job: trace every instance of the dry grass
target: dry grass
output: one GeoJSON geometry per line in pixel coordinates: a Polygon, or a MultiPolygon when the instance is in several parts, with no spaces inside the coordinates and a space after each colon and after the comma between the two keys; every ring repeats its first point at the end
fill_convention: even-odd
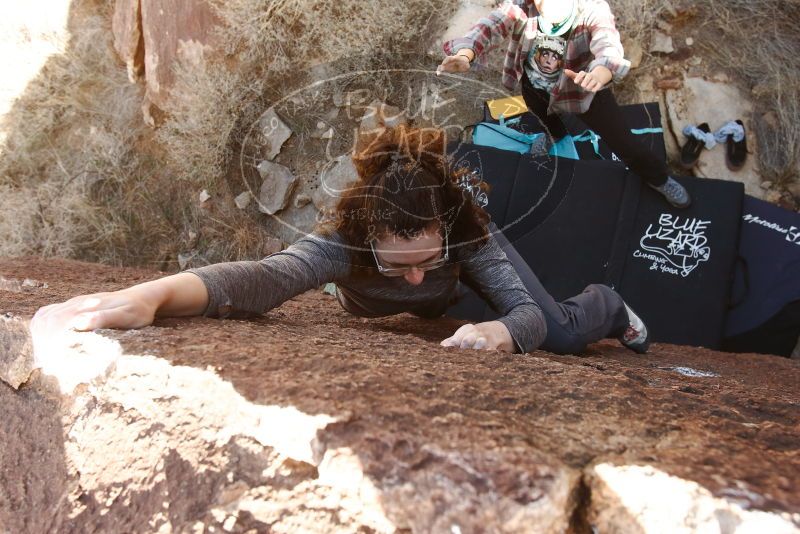
{"type": "Polygon", "coordinates": [[[230,175],[236,171],[233,156],[246,128],[271,100],[306,80],[308,67],[378,47],[386,51],[423,49],[427,30],[453,2],[426,0],[381,5],[365,0],[330,1],[236,0],[214,4],[224,25],[220,30],[221,52],[196,65],[176,65],[177,82],[166,121],[155,132],[145,127],[141,116],[142,88],[128,83],[125,70],[113,54],[110,41],[110,3],[97,0],[74,0],[70,8],[71,39],[63,54],[52,57],[7,116],[3,128],[8,134],[0,149],[0,255],[39,254],[175,269],[177,254],[196,247],[209,262],[260,255],[266,238],[258,214],[240,212],[231,204],[230,175]],[[211,192],[214,200],[200,207],[196,195],[204,188],[211,192]]]}

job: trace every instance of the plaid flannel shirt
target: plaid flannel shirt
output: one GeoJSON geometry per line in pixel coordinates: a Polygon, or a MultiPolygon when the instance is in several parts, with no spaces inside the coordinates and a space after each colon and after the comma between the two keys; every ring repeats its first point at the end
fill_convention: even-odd
{"type": "MultiPolygon", "coordinates": [[[[503,85],[513,91],[524,74],[524,65],[538,31],[537,12],[533,0],[506,0],[503,4],[477,23],[466,36],[443,43],[446,55],[454,55],[459,49],[470,48],[476,53],[476,63],[486,66],[486,52],[510,37],[503,70],[503,85]]],[[[625,59],[622,44],[608,3],[604,0],[577,0],[577,16],[564,54],[564,68],[578,72],[582,70],[590,71],[600,64],[606,67],[611,71],[614,82],[624,76],[630,68],[630,62],[625,59]]],[[[549,113],[560,112],[582,113],[589,109],[594,94],[581,88],[565,75],[563,71],[550,96],[549,113]]]]}

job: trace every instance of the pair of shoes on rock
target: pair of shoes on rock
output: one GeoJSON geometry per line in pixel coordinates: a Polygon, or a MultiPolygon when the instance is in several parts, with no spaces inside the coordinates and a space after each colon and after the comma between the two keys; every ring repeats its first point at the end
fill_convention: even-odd
{"type": "Polygon", "coordinates": [[[649,186],[664,196],[667,201],[673,206],[677,208],[687,208],[691,203],[691,198],[686,188],[679,183],[673,177],[668,176],[666,181],[661,185],[658,186],[648,183],[649,186]]]}
{"type": "Polygon", "coordinates": [[[726,145],[726,163],[729,169],[736,171],[742,168],[746,160],[747,154],[746,137],[743,122],[738,120],[728,122],[715,132],[711,132],[708,123],[702,123],[696,126],[688,125],[683,129],[683,133],[687,140],[681,149],[680,162],[683,167],[689,169],[695,165],[703,148],[711,149],[719,143],[726,145]]]}
{"type": "Polygon", "coordinates": [[[649,347],[650,343],[648,332],[646,326],[640,317],[638,317],[628,305],[624,303],[628,318],[628,325],[623,333],[618,339],[622,345],[640,354],[646,353],[649,347]]]}

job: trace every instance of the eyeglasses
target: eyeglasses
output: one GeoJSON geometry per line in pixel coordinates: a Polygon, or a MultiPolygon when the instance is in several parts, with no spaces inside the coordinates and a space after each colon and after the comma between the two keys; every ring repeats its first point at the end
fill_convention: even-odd
{"type": "Polygon", "coordinates": [[[416,265],[399,267],[386,267],[381,264],[377,256],[374,246],[374,240],[369,243],[379,272],[383,275],[389,277],[399,277],[404,276],[414,268],[420,271],[426,272],[443,266],[449,260],[449,247],[448,236],[446,233],[444,237],[443,251],[442,256],[434,260],[430,260],[416,265]]]}

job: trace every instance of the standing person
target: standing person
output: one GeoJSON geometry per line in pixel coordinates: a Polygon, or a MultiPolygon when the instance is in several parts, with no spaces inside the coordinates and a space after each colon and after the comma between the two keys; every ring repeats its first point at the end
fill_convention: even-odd
{"type": "Polygon", "coordinates": [[[467,72],[474,61],[485,63],[487,51],[505,40],[509,40],[503,72],[503,84],[512,91],[521,80],[522,95],[530,111],[539,118],[552,138],[554,154],[576,154],[574,145],[558,115],[562,113],[574,113],[601,137],[626,165],[675,207],[684,208],[690,205],[691,199],[685,188],[669,175],[666,164],[636,139],[619,108],[609,84],[623,77],[631,66],[623,56],[623,50],[610,8],[605,0],[508,0],[477,23],[466,36],[446,42],[443,49],[447,55],[437,70],[447,72],[467,72]]]}
{"type": "Polygon", "coordinates": [[[457,184],[465,178],[451,169],[444,131],[399,128],[364,139],[353,158],[359,175],[337,206],[335,220],[284,250],[258,261],[223,263],[195,269],[114,292],[82,296],[38,310],[32,322],[34,337],[69,327],[79,330],[102,328],[136,328],[151,324],[156,316],[203,315],[221,317],[264,313],[297,295],[330,282],[336,283],[338,301],[345,310],[358,316],[375,317],[408,312],[424,318],[441,317],[457,295],[459,280],[471,287],[501,315],[499,320],[465,325],[441,343],[445,346],[527,352],[540,348],[559,353],[578,353],[589,343],[612,335],[632,350],[645,353],[649,342],[646,327],[615,292],[606,286],[590,285],[581,295],[557,304],[529,271],[527,288],[487,227],[489,217],[475,202],[468,191],[457,184]]]}

